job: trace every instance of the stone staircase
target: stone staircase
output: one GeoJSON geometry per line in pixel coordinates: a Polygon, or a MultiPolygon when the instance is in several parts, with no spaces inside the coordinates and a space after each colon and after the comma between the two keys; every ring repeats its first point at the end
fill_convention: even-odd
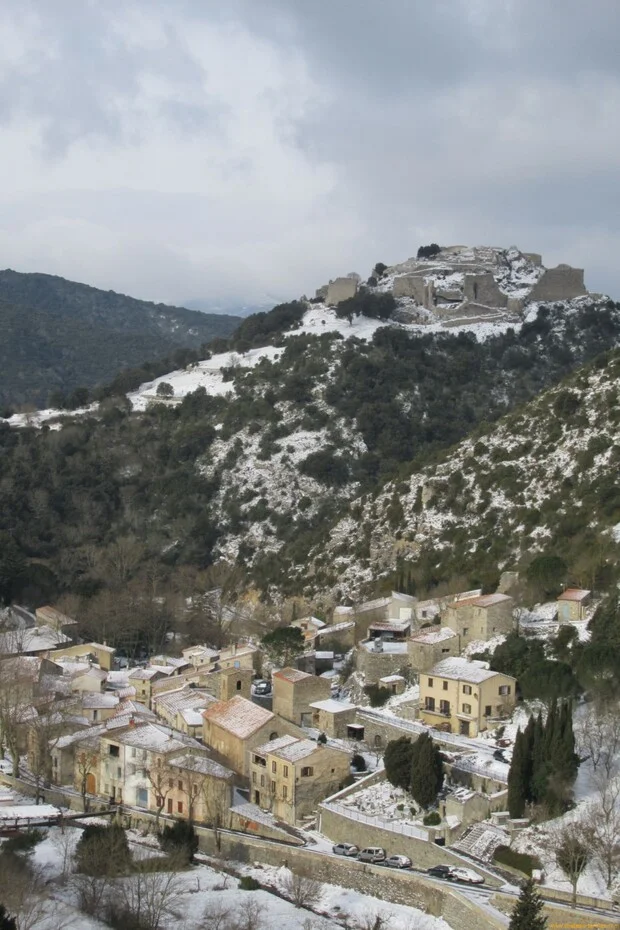
{"type": "Polygon", "coordinates": [[[509,845],[510,841],[509,834],[501,828],[486,822],[472,824],[451,847],[456,851],[461,852],[472,858],[485,863],[492,863],[495,849],[501,845],[509,845]]]}

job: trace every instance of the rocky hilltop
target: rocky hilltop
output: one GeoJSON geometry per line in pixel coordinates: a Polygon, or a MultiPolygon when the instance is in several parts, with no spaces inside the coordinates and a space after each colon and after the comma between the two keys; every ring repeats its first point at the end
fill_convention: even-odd
{"type": "MultiPolygon", "coordinates": [[[[562,263],[555,268],[544,268],[540,254],[520,251],[517,247],[505,248],[458,246],[442,247],[435,246],[419,250],[432,252],[427,258],[422,255],[391,266],[377,265],[366,285],[373,291],[391,293],[398,302],[397,318],[406,323],[423,324],[438,323],[446,327],[469,326],[479,323],[520,322],[527,306],[533,302],[553,302],[571,300],[588,295],[582,270],[562,263]]],[[[315,299],[323,300],[330,306],[335,306],[355,295],[359,287],[359,276],[353,274],[340,278],[317,290],[315,299]]]]}

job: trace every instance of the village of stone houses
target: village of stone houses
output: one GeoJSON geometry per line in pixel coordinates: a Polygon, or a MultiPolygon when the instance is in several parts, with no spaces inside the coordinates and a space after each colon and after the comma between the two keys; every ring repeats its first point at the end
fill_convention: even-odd
{"type": "Polygon", "coordinates": [[[366,603],[336,607],[325,621],[308,615],[255,640],[233,635],[224,649],[170,638],[169,651],[132,664],[104,643],[75,641],[75,621],[54,608],[6,608],[0,643],[0,722],[4,751],[0,775],[0,825],[5,838],[37,836],[30,850],[46,883],[28,890],[39,909],[33,926],[98,927],[96,901],[116,873],[107,860],[128,854],[147,864],[166,854],[185,828],[192,832],[191,865],[170,873],[143,871],[160,882],[143,890],[163,913],[183,913],[185,926],[224,927],[233,914],[237,926],[258,930],[275,912],[292,927],[491,928],[506,926],[524,877],[531,877],[554,920],[614,921],[619,825],[608,807],[620,766],[620,724],[584,705],[524,700],[516,678],[490,669],[489,658],[516,629],[529,641],[584,637],[598,602],[589,590],[568,587],[553,601],[526,610],[518,601],[519,575],[505,572],[494,594],[473,590],[422,601],[398,591],[366,603]],[[571,800],[532,817],[536,787],[522,760],[533,752],[557,767],[558,792],[571,800]],[[86,837],[122,833],[86,872],[76,893],[67,877],[86,837]],[[594,846],[583,841],[584,829],[599,830],[601,838],[594,846]],[[161,885],[162,873],[175,884],[161,885]]]}

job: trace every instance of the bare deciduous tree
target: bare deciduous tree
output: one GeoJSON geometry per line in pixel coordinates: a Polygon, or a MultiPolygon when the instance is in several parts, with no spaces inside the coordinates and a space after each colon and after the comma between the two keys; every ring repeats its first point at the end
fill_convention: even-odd
{"type": "Polygon", "coordinates": [[[158,930],[165,918],[173,916],[175,908],[182,894],[178,873],[170,871],[139,870],[118,884],[115,890],[115,909],[134,921],[135,925],[148,930],[158,930]]]}
{"type": "Polygon", "coordinates": [[[294,903],[296,907],[311,907],[317,904],[321,897],[323,892],[323,887],[321,883],[315,879],[288,871],[280,883],[284,894],[294,903]]]}
{"type": "Polygon", "coordinates": [[[604,778],[608,780],[620,773],[620,715],[616,706],[592,704],[588,706],[587,710],[579,717],[576,728],[576,736],[578,748],[581,755],[589,758],[595,773],[602,771],[604,778]]]}
{"type": "Polygon", "coordinates": [[[98,751],[98,747],[89,748],[85,747],[76,753],[75,766],[75,771],[77,778],[82,799],[82,805],[85,812],[88,810],[87,793],[88,783],[88,778],[97,771],[99,758],[98,751]]]}
{"type": "Polygon", "coordinates": [[[592,840],[589,828],[582,823],[573,821],[560,827],[552,836],[553,851],[557,864],[572,885],[572,904],[576,904],[578,882],[592,856],[592,840]]]}
{"type": "Polygon", "coordinates": [[[266,909],[265,905],[249,894],[243,904],[237,909],[231,930],[262,930],[264,922],[264,917],[266,909]]]}

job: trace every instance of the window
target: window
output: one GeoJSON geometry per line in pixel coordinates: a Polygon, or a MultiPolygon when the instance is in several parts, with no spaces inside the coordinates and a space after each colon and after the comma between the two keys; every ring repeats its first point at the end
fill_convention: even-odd
{"type": "Polygon", "coordinates": [[[433,687],[433,678],[428,678],[428,686],[429,688],[433,687]]]}
{"type": "Polygon", "coordinates": [[[426,710],[434,712],[435,710],[435,699],[432,697],[428,697],[428,695],[425,699],[425,708],[426,710]]]}
{"type": "Polygon", "coordinates": [[[313,771],[313,767],[306,767],[302,768],[301,773],[302,777],[309,777],[313,776],[314,772],[313,771]]]}
{"type": "Polygon", "coordinates": [[[274,761],[272,761],[271,768],[272,773],[276,773],[277,771],[277,763],[274,761]]]}
{"type": "Polygon", "coordinates": [[[502,696],[507,696],[511,694],[511,686],[505,685],[499,687],[499,694],[502,696]]]}
{"type": "Polygon", "coordinates": [[[252,783],[255,784],[257,783],[257,779],[256,772],[253,772],[252,775],[252,783]]]}
{"type": "Polygon", "coordinates": [[[450,649],[447,647],[441,649],[442,654],[445,654],[450,652],[450,649]]]}
{"type": "Polygon", "coordinates": [[[287,778],[289,774],[289,767],[285,765],[283,768],[283,774],[285,778],[287,778]]]}
{"type": "Polygon", "coordinates": [[[171,779],[168,780],[168,785],[169,789],[172,789],[173,787],[173,780],[171,779]]]}
{"type": "Polygon", "coordinates": [[[484,716],[489,717],[490,717],[492,713],[492,709],[491,705],[487,705],[486,707],[485,705],[485,711],[484,716]]]}
{"type": "Polygon", "coordinates": [[[466,703],[462,703],[462,713],[467,714],[471,714],[471,705],[466,703]]]}
{"type": "Polygon", "coordinates": [[[182,801],[178,801],[177,804],[177,809],[178,813],[183,813],[183,803],[182,801]]]}
{"type": "Polygon", "coordinates": [[[440,703],[440,713],[444,715],[450,715],[450,701],[441,700],[440,703]]]}
{"type": "Polygon", "coordinates": [[[242,684],[241,680],[237,680],[236,685],[236,689],[237,691],[241,691],[242,688],[242,684]]]}
{"type": "Polygon", "coordinates": [[[472,687],[469,685],[463,685],[463,694],[470,695],[472,694],[472,687]]]}
{"type": "Polygon", "coordinates": [[[282,791],[282,795],[283,799],[287,799],[288,795],[288,789],[286,785],[284,785],[282,791]]]}
{"type": "Polygon", "coordinates": [[[462,635],[467,636],[469,632],[468,628],[463,628],[462,633],[462,635]]]}
{"type": "Polygon", "coordinates": [[[183,783],[180,779],[178,782],[178,788],[181,792],[183,789],[183,783]]]}
{"type": "Polygon", "coordinates": [[[443,681],[442,683],[443,691],[448,690],[448,683],[447,681],[443,681]]]}
{"type": "Polygon", "coordinates": [[[276,791],[276,783],[273,779],[271,782],[271,791],[274,795],[276,791]]]}
{"type": "Polygon", "coordinates": [[[109,755],[113,757],[118,758],[119,756],[119,747],[115,745],[110,745],[109,748],[109,755]]]}
{"type": "Polygon", "coordinates": [[[133,747],[131,749],[131,758],[135,759],[136,757],[136,749],[137,748],[133,747]]]}
{"type": "Polygon", "coordinates": [[[119,765],[119,767],[117,767],[117,777],[119,780],[122,776],[122,769],[119,765]]]}
{"type": "Polygon", "coordinates": [[[275,731],[271,733],[269,737],[269,741],[276,739],[278,736],[277,731],[276,733],[275,731]]]}
{"type": "Polygon", "coordinates": [[[263,775],[261,775],[260,779],[260,783],[261,787],[264,787],[265,785],[265,776],[263,775]]]}

